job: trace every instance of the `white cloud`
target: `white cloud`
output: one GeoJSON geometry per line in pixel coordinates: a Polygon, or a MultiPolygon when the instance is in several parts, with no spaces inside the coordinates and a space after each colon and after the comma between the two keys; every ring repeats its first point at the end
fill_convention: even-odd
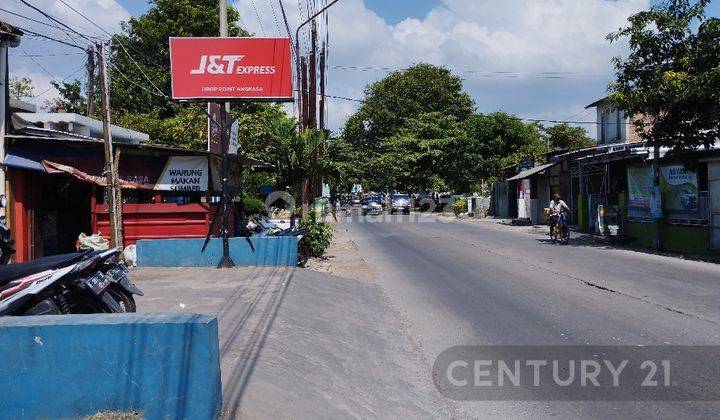
{"type": "MultiPolygon", "coordinates": [[[[610,58],[623,52],[623,45],[611,45],[604,39],[607,34],[625,24],[628,15],[649,7],[649,0],[445,0],[420,20],[408,18],[394,25],[389,24],[365,6],[362,0],[345,0],[330,8],[330,70],[328,92],[341,96],[349,96],[349,91],[360,95],[365,85],[383,76],[383,71],[350,71],[346,69],[332,69],[332,66],[361,66],[403,68],[419,61],[449,67],[465,79],[465,88],[476,101],[479,112],[489,112],[500,109],[530,117],[542,116],[562,119],[582,111],[582,106],[603,95],[612,72],[610,58]],[[543,72],[561,72],[565,75],[548,75],[543,72]],[[493,72],[516,72],[510,76],[493,72]]],[[[261,34],[258,14],[267,36],[286,36],[279,8],[275,6],[280,29],[276,28],[268,2],[238,0],[236,4],[249,30],[261,34]]],[[[357,103],[334,100],[330,102],[331,128],[338,129],[346,117],[356,109],[357,103]]],[[[292,30],[301,21],[296,1],[283,0],[292,30]]]]}
{"type": "MultiPolygon", "coordinates": [[[[50,84],[50,80],[61,80],[70,76],[67,80],[84,79],[86,74],[82,71],[85,61],[85,57],[80,49],[52,41],[28,35],[23,37],[19,47],[11,49],[9,62],[11,76],[30,77],[33,81],[35,95],[41,95],[30,102],[41,105],[47,100],[57,96],[57,92],[50,84]]],[[[77,13],[58,0],[31,0],[29,3],[94,41],[96,37],[109,38],[106,34],[92,23],[113,34],[120,30],[120,22],[128,20],[130,16],[128,12],[114,0],[65,0],[66,3],[89,18],[93,23],[89,22],[77,13]]],[[[50,21],[43,15],[18,1],[14,1],[2,6],[14,13],[24,16],[39,22],[32,21],[12,14],[0,13],[1,18],[24,29],[45,35],[85,49],[92,42],[50,21]]]]}

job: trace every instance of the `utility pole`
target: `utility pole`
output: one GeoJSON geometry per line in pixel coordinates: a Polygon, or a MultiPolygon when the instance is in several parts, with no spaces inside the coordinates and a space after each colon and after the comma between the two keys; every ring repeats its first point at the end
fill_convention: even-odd
{"type": "Polygon", "coordinates": [[[100,71],[99,70],[103,127],[105,162],[106,184],[107,184],[106,193],[107,203],[111,234],[111,242],[113,247],[123,247],[122,226],[122,204],[121,195],[118,188],[117,179],[116,155],[114,154],[113,149],[111,130],[108,77],[104,51],[104,43],[99,43],[97,47],[100,71]]]}
{"type": "Polygon", "coordinates": [[[662,248],[661,238],[662,204],[660,193],[660,149],[659,145],[654,145],[653,150],[653,161],[652,165],[653,177],[653,201],[651,204],[651,215],[653,219],[654,229],[654,236],[653,245],[655,250],[661,250],[662,248]]]}
{"type": "Polygon", "coordinates": [[[306,57],[302,57],[301,60],[300,73],[301,71],[301,85],[300,87],[301,91],[302,105],[301,109],[302,111],[301,115],[302,115],[300,126],[301,129],[309,128],[308,127],[309,101],[308,96],[307,63],[306,57]]]}
{"type": "Polygon", "coordinates": [[[326,49],[326,45],[324,41],[320,54],[319,63],[319,69],[320,75],[319,79],[320,87],[319,112],[319,128],[324,130],[325,126],[325,67],[326,49]]]}
{"type": "MultiPolygon", "coordinates": [[[[222,236],[223,254],[217,268],[231,268],[235,266],[229,251],[229,230],[228,226],[229,206],[229,189],[228,144],[229,140],[227,132],[227,123],[230,106],[230,102],[225,102],[220,111],[221,143],[221,163],[222,195],[221,199],[222,215],[222,236]]],[[[228,37],[227,6],[227,0],[219,0],[219,15],[220,37],[228,37]]],[[[236,223],[243,223],[239,219],[236,223]]]]}
{"type": "Polygon", "coordinates": [[[308,118],[309,122],[308,126],[313,129],[317,128],[317,69],[317,56],[316,52],[317,48],[317,33],[316,22],[313,20],[311,24],[311,48],[309,60],[309,109],[308,118]]]}
{"type": "Polygon", "coordinates": [[[87,84],[86,88],[87,92],[87,105],[86,114],[88,117],[92,117],[94,111],[93,102],[94,87],[95,59],[95,54],[94,50],[93,45],[89,45],[86,51],[87,53],[87,84]]]}

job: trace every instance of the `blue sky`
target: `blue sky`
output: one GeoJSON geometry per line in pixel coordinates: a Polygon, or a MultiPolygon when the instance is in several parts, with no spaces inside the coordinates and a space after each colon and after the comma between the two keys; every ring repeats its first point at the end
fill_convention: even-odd
{"type": "MultiPolygon", "coordinates": [[[[657,3],[657,0],[342,0],[331,8],[328,94],[341,97],[362,98],[366,85],[385,76],[389,70],[402,69],[420,61],[445,66],[463,79],[465,89],[475,101],[477,111],[487,113],[502,110],[524,118],[594,121],[593,110],[585,110],[584,106],[605,95],[608,83],[612,80],[611,57],[626,54],[627,48],[622,43],[609,45],[604,36],[625,24],[629,15],[657,3]]],[[[27,36],[20,46],[10,52],[10,75],[31,77],[36,87],[34,103],[41,105],[58,93],[50,87],[50,80],[84,80],[84,54],[77,49],[27,36]]],[[[230,0],[242,15],[242,25],[256,34],[271,36],[285,36],[286,32],[274,21],[273,12],[277,13],[278,1],[283,1],[291,28],[296,27],[304,14],[298,10],[298,0],[230,0]]],[[[147,0],[65,0],[111,33],[118,31],[120,22],[143,13],[149,6],[147,0]]],[[[55,0],[30,0],[34,4],[85,33],[105,36],[90,23],[55,0]]],[[[347,117],[357,109],[358,102],[330,99],[327,112],[330,128],[339,132],[347,117]]],[[[0,11],[0,17],[31,30],[65,39],[68,35],[50,26],[33,23],[0,11]]],[[[43,17],[16,0],[2,0],[3,7],[43,22],[43,17]]],[[[707,9],[709,16],[720,16],[720,0],[716,0],[707,9]]],[[[85,40],[77,39],[69,41],[85,44],[85,40]]]]}
{"type": "MultiPolygon", "coordinates": [[[[437,7],[441,2],[438,0],[365,0],[366,6],[375,12],[387,22],[391,24],[395,24],[409,17],[420,19],[424,17],[433,7],[437,7]]],[[[148,3],[143,0],[119,0],[118,2],[131,14],[135,16],[142,13],[148,8],[148,3]]],[[[716,16],[720,16],[720,3],[711,3],[708,9],[709,15],[716,16]]],[[[653,0],[654,4],[660,3],[658,0],[653,0]]]]}

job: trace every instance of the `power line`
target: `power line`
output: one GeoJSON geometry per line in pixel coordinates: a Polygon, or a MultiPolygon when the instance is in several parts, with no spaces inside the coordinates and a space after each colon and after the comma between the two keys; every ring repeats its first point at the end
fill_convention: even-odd
{"type": "Polygon", "coordinates": [[[157,86],[147,75],[143,70],[142,68],[133,58],[126,50],[124,45],[118,41],[117,41],[125,53],[129,58],[132,62],[138,69],[142,75],[152,86],[154,88],[164,97],[168,96],[160,89],[157,86]]]}
{"type": "Polygon", "coordinates": [[[85,53],[54,53],[50,54],[10,54],[10,57],[18,57],[29,58],[36,57],[34,58],[47,57],[70,56],[79,55],[85,55],[85,53]]]}
{"type": "Polygon", "coordinates": [[[282,36],[280,27],[275,10],[274,6],[273,5],[273,0],[268,0],[268,2],[270,5],[275,25],[278,32],[278,36],[282,36]]]}
{"type": "MultiPolygon", "coordinates": [[[[91,39],[62,22],[56,18],[43,11],[25,0],[19,0],[20,2],[36,11],[42,15],[55,24],[56,23],[60,25],[90,42],[94,42],[91,39]]],[[[68,38],[72,39],[73,43],[75,42],[70,35],[66,33],[68,38]]],[[[63,32],[66,32],[59,27],[57,28],[63,32]]]]}
{"type": "MultiPolygon", "coordinates": [[[[494,77],[517,78],[525,76],[531,76],[548,79],[570,79],[576,77],[590,76],[595,77],[603,77],[608,75],[600,74],[587,74],[572,72],[558,72],[554,71],[540,72],[522,72],[500,71],[495,71],[475,70],[469,69],[465,70],[461,69],[449,69],[456,73],[463,73],[474,74],[483,77],[494,77]]],[[[361,66],[339,65],[332,65],[331,69],[362,71],[384,71],[388,72],[395,71],[403,71],[409,69],[406,67],[399,67],[395,68],[391,67],[361,66]]]]}
{"type": "MultiPolygon", "coordinates": [[[[65,77],[65,78],[61,79],[61,83],[65,81],[79,72],[84,69],[85,69],[86,64],[83,64],[83,65],[72,73],[65,77]]],[[[29,99],[29,101],[32,101],[41,96],[45,94],[54,88],[55,87],[51,85],[51,87],[50,87],[44,91],[36,95],[29,99]]]]}
{"type": "MultiPolygon", "coordinates": [[[[97,24],[81,12],[76,9],[69,4],[64,0],[58,0],[63,4],[87,21],[106,34],[124,48],[124,46],[118,38],[118,37],[109,32],[97,24]]],[[[155,66],[159,68],[168,68],[168,65],[161,64],[152,59],[147,56],[142,52],[131,46],[129,48],[142,57],[151,63],[155,66]]],[[[126,50],[125,53],[129,56],[126,50]]]]}
{"type": "Polygon", "coordinates": [[[122,78],[139,88],[148,93],[156,96],[167,97],[161,90],[159,93],[153,91],[126,76],[116,65],[111,62],[107,62],[122,78]]]}
{"type": "MultiPolygon", "coordinates": [[[[0,8],[0,11],[22,18],[35,23],[49,27],[55,29],[60,29],[56,26],[58,25],[53,25],[49,23],[34,19],[24,15],[8,10],[4,8],[0,8]]],[[[67,35],[66,31],[62,31],[63,33],[67,35]]]]}
{"type": "Polygon", "coordinates": [[[42,34],[14,25],[15,27],[19,29],[25,33],[38,37],[53,41],[58,43],[85,51],[85,49],[81,47],[76,44],[71,44],[67,42],[42,34]]]}
{"type": "Polygon", "coordinates": [[[251,3],[253,7],[256,17],[257,17],[260,28],[263,34],[263,36],[267,36],[262,23],[262,20],[259,14],[254,0],[251,0],[251,3]]]}

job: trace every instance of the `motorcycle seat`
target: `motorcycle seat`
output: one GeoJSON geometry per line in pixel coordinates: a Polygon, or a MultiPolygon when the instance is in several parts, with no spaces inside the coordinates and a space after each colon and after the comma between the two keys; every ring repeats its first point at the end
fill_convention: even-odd
{"type": "Polygon", "coordinates": [[[28,276],[29,275],[47,270],[54,269],[72,264],[85,258],[92,253],[92,250],[84,250],[79,252],[55,255],[46,257],[42,257],[32,261],[14,264],[4,265],[0,265],[0,285],[4,285],[13,280],[28,276]]]}

